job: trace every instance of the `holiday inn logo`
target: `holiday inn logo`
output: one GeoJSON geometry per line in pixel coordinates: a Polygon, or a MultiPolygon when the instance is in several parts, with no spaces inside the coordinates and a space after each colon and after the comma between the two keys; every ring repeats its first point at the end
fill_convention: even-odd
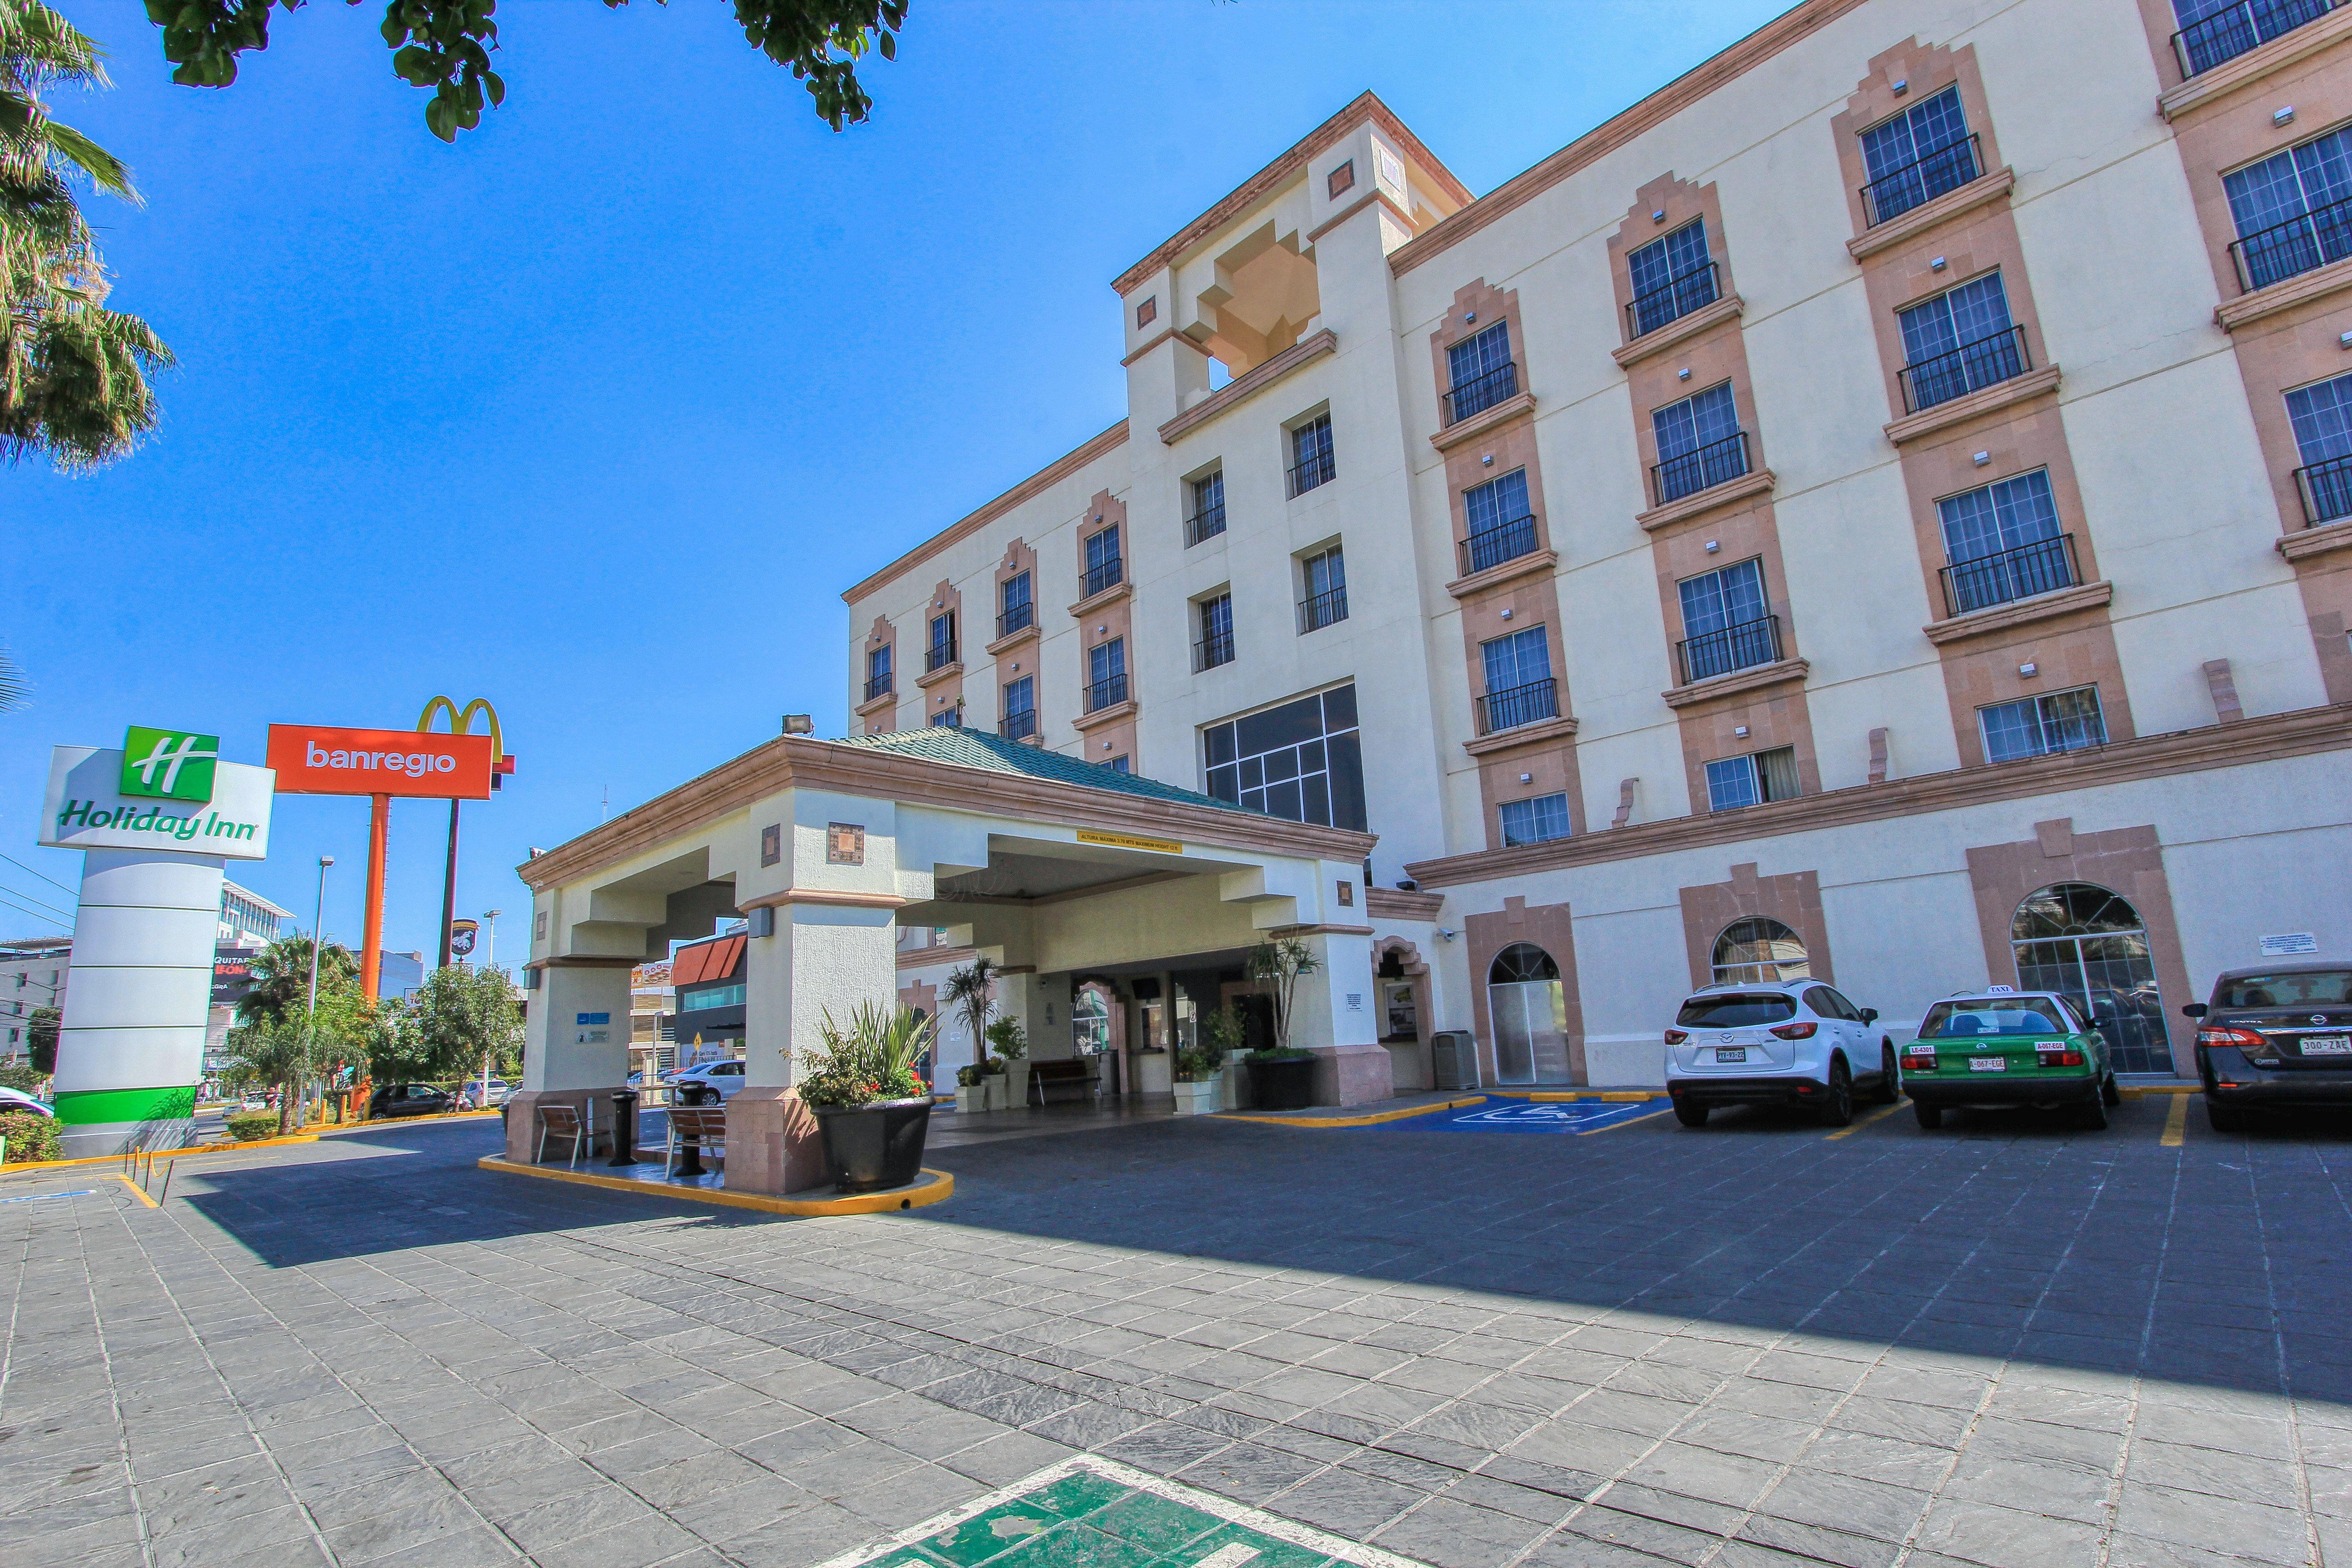
{"type": "Polygon", "coordinates": [[[215,766],[219,752],[219,737],[131,725],[124,743],[120,791],[125,796],[152,797],[199,803],[209,802],[214,796],[215,766]]]}

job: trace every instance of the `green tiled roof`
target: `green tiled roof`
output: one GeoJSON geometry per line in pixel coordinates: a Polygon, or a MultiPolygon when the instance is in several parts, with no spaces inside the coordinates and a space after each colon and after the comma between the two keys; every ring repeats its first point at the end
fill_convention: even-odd
{"type": "Polygon", "coordinates": [[[953,726],[932,726],[870,736],[848,738],[835,743],[868,748],[934,762],[1003,773],[1015,773],[1056,782],[1171,803],[1242,811],[1236,805],[1139,775],[1124,773],[1045,749],[1007,740],[990,732],[953,726]]]}

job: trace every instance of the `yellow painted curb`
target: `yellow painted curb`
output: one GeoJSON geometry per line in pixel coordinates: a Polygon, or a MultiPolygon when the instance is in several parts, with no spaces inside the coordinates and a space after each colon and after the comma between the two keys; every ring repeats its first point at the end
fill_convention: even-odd
{"type": "Polygon", "coordinates": [[[1489,1091],[1499,1097],[1541,1102],[1598,1101],[1604,1102],[1641,1102],[1668,1098],[1664,1091],[1642,1090],[1523,1090],[1496,1089],[1489,1091]]]}
{"type": "Polygon", "coordinates": [[[2180,1096],[2202,1093],[2202,1083],[2190,1082],[2180,1084],[2137,1085],[2119,1086],[2120,1096],[2126,1100],[2155,1096],[2180,1096]]]}
{"type": "Polygon", "coordinates": [[[118,1173],[112,1178],[125,1183],[135,1195],[150,1209],[159,1208],[160,1205],[133,1181],[131,1177],[118,1173]]]}
{"type": "Polygon", "coordinates": [[[694,1188],[509,1161],[501,1156],[485,1156],[477,1163],[480,1169],[625,1192],[792,1215],[813,1216],[886,1213],[931,1205],[952,1196],[955,1178],[949,1173],[926,1167],[921,1170],[929,1182],[891,1191],[821,1199],[793,1199],[714,1189],[694,1188]]]}
{"type": "MultiPolygon", "coordinates": [[[[233,1152],[280,1144],[310,1143],[320,1141],[317,1134],[295,1134],[281,1138],[237,1143],[196,1145],[169,1150],[156,1150],[138,1157],[164,1160],[205,1154],[233,1152]]],[[[37,1163],[11,1163],[0,1168],[0,1177],[102,1163],[121,1163],[124,1157],[121,1153],[109,1155],[37,1163]]]]}
{"type": "Polygon", "coordinates": [[[1240,1113],[1218,1113],[1217,1119],[1297,1128],[1323,1129],[1358,1127],[1382,1123],[1485,1102],[1486,1095],[1476,1095],[1451,1100],[1352,1117],[1308,1118],[1252,1115],[1240,1113]]]}

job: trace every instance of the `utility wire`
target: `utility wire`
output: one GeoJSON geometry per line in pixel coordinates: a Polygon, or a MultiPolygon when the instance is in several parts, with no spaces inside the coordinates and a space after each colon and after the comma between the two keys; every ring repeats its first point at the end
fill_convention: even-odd
{"type": "Polygon", "coordinates": [[[37,906],[64,920],[70,924],[75,917],[73,911],[57,906],[41,897],[0,884],[0,892],[23,900],[26,903],[37,906]]]}
{"type": "MultiPolygon", "coordinates": [[[[16,903],[5,897],[5,889],[0,889],[0,904],[5,904],[45,923],[48,923],[58,918],[54,912],[45,913],[16,903]]],[[[71,924],[71,917],[68,917],[68,923],[71,924]]]]}
{"type": "Polygon", "coordinates": [[[0,858],[25,870],[65,892],[79,897],[76,889],[65,884],[58,882],[12,857],[0,853],[0,858]]]}

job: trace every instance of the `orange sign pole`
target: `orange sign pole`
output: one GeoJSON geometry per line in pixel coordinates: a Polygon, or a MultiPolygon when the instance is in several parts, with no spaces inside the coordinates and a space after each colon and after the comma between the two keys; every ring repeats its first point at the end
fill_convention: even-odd
{"type": "Polygon", "coordinates": [[[372,795],[369,859],[366,880],[361,980],[363,995],[372,1004],[379,999],[390,795],[378,793],[372,795]]]}

